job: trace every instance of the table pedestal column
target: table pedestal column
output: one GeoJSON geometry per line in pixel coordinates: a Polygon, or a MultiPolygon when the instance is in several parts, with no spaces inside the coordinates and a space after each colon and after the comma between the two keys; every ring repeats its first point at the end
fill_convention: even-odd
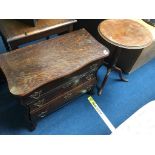
{"type": "Polygon", "coordinates": [[[110,63],[106,63],[104,64],[107,68],[107,72],[101,85],[99,88],[98,93],[98,95],[101,95],[105,85],[112,70],[116,70],[119,74],[120,80],[126,82],[128,82],[128,80],[124,78],[122,72],[121,68],[117,67],[116,65],[118,60],[121,53],[121,51],[122,49],[118,47],[116,47],[116,49],[113,55],[112,54],[112,59],[110,63]]]}

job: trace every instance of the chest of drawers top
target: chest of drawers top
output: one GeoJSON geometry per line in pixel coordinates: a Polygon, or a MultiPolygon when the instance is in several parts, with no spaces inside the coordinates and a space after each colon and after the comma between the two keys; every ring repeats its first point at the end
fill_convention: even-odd
{"type": "Polygon", "coordinates": [[[81,29],[61,36],[54,39],[47,40],[34,45],[29,46],[19,49],[12,51],[14,52],[7,53],[0,55],[0,67],[7,79],[8,85],[10,91],[13,95],[24,96],[47,83],[61,78],[73,73],[77,71],[83,67],[94,61],[102,59],[107,56],[109,53],[108,49],[95,40],[85,29],[81,29]]]}

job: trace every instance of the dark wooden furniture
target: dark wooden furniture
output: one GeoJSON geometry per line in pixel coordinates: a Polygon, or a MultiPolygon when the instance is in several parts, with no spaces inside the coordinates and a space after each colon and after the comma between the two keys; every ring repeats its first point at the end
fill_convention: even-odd
{"type": "MultiPolygon", "coordinates": [[[[153,36],[153,41],[151,45],[143,49],[130,49],[122,48],[122,51],[117,62],[116,66],[122,69],[123,72],[128,74],[133,72],[135,71],[151,60],[155,58],[155,27],[153,27],[154,23],[153,22],[155,21],[154,19],[144,20],[148,23],[146,23],[142,20],[138,19],[133,19],[143,25],[150,30],[153,36]]],[[[104,60],[108,63],[111,62],[113,54],[115,53],[115,46],[108,42],[100,36],[97,29],[98,29],[98,25],[105,19],[77,19],[77,23],[74,24],[74,29],[78,29],[84,27],[94,38],[107,47],[110,51],[110,56],[109,56],[104,60]]]]}
{"type": "Polygon", "coordinates": [[[76,21],[77,20],[65,19],[41,19],[37,20],[36,26],[34,27],[24,23],[17,20],[0,19],[0,32],[5,45],[7,50],[9,51],[12,50],[17,49],[19,45],[32,41],[45,37],[47,37],[50,35],[55,34],[59,34],[72,31],[73,27],[73,25],[76,21]]]}
{"type": "Polygon", "coordinates": [[[45,116],[49,113],[56,110],[62,106],[71,99],[84,93],[92,91],[97,82],[96,75],[98,68],[102,65],[104,58],[108,56],[109,50],[101,44],[96,41],[85,29],[81,29],[61,36],[54,39],[46,40],[37,44],[18,49],[11,52],[0,55],[0,67],[6,77],[8,84],[9,89],[12,94],[20,98],[22,105],[26,107],[27,111],[27,118],[30,123],[32,128],[34,128],[36,120],[45,116]]]}
{"type": "MultiPolygon", "coordinates": [[[[147,47],[143,49],[122,49],[125,50],[120,56],[118,61],[117,66],[121,68],[124,71],[122,72],[128,73],[128,74],[133,72],[135,71],[151,60],[155,58],[155,27],[152,26],[146,23],[142,20],[138,19],[140,20],[135,20],[146,27],[151,33],[153,37],[153,42],[147,47]]],[[[111,53],[113,52],[112,50],[111,53]]]]}
{"type": "Polygon", "coordinates": [[[24,23],[29,25],[30,26],[36,26],[38,20],[36,19],[15,19],[17,20],[24,23]]]}
{"type": "Polygon", "coordinates": [[[107,67],[107,73],[99,89],[98,93],[100,96],[102,92],[109,75],[113,69],[119,72],[120,79],[123,81],[128,81],[122,77],[122,70],[118,67],[116,65],[119,58],[119,57],[124,50],[121,49],[142,49],[148,46],[152,43],[152,36],[148,29],[139,23],[135,21],[126,19],[124,20],[114,20],[110,19],[112,20],[106,20],[100,23],[99,28],[98,26],[98,31],[102,38],[104,39],[115,47],[115,51],[112,56],[110,63],[105,63],[105,64],[107,67]]]}
{"type": "Polygon", "coordinates": [[[101,41],[97,38],[101,36],[98,34],[98,30],[97,29],[98,25],[105,19],[77,19],[77,21],[74,25],[74,29],[77,30],[75,29],[85,28],[93,37],[99,41],[101,41]]]}

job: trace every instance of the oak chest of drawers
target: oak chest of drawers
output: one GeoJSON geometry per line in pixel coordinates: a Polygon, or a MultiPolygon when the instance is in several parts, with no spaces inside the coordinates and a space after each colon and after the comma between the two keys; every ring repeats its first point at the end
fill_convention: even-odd
{"type": "Polygon", "coordinates": [[[55,111],[73,98],[78,96],[87,92],[91,92],[96,84],[97,80],[96,75],[98,69],[102,64],[103,60],[109,53],[108,49],[96,41],[85,29],[81,29],[61,36],[57,38],[44,41],[37,44],[18,49],[11,52],[0,55],[0,67],[5,76],[8,83],[8,87],[11,93],[16,96],[20,99],[21,103],[27,110],[27,119],[31,125],[31,128],[34,129],[36,124],[36,120],[45,116],[51,112],[55,111]]]}

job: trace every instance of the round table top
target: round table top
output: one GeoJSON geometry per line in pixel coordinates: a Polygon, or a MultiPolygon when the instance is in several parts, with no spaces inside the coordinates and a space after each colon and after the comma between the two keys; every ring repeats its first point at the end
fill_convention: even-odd
{"type": "Polygon", "coordinates": [[[153,39],[151,32],[144,26],[141,24],[133,20],[125,19],[108,19],[110,20],[105,20],[99,24],[98,29],[98,31],[102,38],[109,42],[110,43],[116,46],[129,49],[140,49],[144,48],[148,46],[152,43],[153,39]]]}

